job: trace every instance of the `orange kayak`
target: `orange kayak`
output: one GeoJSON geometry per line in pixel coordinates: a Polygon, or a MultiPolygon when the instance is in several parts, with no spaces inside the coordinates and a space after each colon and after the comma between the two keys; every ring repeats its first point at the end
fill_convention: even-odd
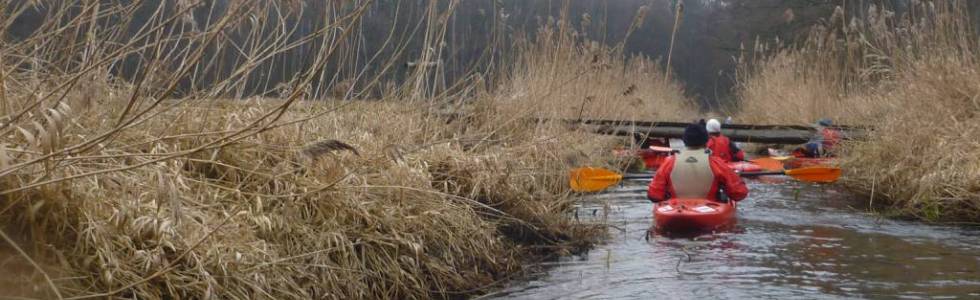
{"type": "Polygon", "coordinates": [[[784,162],[785,169],[791,169],[807,167],[824,166],[831,166],[836,164],[836,160],[833,158],[813,158],[799,157],[795,157],[791,159],[784,162]]]}
{"type": "Polygon", "coordinates": [[[778,150],[773,149],[769,149],[770,156],[787,156],[792,157],[783,163],[785,169],[791,169],[807,167],[824,166],[831,166],[836,164],[837,160],[832,157],[807,157],[803,152],[798,149],[787,154],[778,150]]]}
{"type": "Polygon", "coordinates": [[[721,203],[705,199],[671,199],[654,205],[653,213],[655,218],[656,230],[660,232],[680,233],[707,232],[727,229],[735,225],[736,208],[733,203],[721,203]]]}

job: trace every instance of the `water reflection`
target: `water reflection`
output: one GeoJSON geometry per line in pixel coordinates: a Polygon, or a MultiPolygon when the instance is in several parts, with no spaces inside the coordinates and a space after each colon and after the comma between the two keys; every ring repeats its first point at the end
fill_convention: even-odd
{"type": "Polygon", "coordinates": [[[736,230],[688,238],[646,237],[647,230],[652,222],[649,203],[645,199],[639,184],[624,187],[594,198],[583,210],[601,209],[608,204],[608,219],[627,231],[616,231],[611,241],[584,255],[551,263],[546,274],[514,285],[488,298],[541,299],[637,299],[668,298],[675,299],[708,298],[716,299],[775,298],[835,299],[846,298],[929,298],[974,299],[980,297],[980,234],[972,229],[936,226],[882,219],[853,206],[847,194],[828,187],[789,182],[772,184],[751,183],[752,196],[740,205],[736,230]]]}

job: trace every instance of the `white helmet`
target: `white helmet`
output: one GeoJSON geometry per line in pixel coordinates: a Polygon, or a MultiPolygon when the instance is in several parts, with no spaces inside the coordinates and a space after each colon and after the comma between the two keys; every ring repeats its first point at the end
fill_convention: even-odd
{"type": "Polygon", "coordinates": [[[710,119],[706,124],[706,129],[708,133],[720,133],[721,131],[721,126],[720,122],[716,119],[710,119]]]}

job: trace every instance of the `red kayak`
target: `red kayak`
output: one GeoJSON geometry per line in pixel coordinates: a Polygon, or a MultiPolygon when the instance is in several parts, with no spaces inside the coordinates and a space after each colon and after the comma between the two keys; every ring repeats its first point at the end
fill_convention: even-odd
{"type": "MultiPolygon", "coordinates": [[[[650,146],[650,149],[641,149],[635,151],[635,155],[639,156],[644,162],[645,167],[650,170],[656,170],[672,153],[670,148],[654,146],[650,146]]],[[[614,150],[614,154],[617,156],[623,156],[632,155],[626,150],[614,150]]]]}
{"type": "Polygon", "coordinates": [[[707,232],[727,229],[735,224],[736,206],[732,203],[721,203],[705,199],[673,199],[657,203],[654,207],[654,214],[657,231],[662,232],[680,233],[699,232],[707,232]]]}
{"type": "MultiPolygon", "coordinates": [[[[637,150],[637,155],[643,158],[646,168],[652,170],[656,169],[673,153],[671,148],[650,146],[650,149],[637,150]]],[[[729,162],[728,166],[737,172],[760,172],[764,170],[762,167],[754,163],[747,161],[741,161],[739,162],[729,162]]]]}
{"type": "Polygon", "coordinates": [[[650,170],[654,170],[660,167],[660,165],[671,155],[670,151],[666,152],[650,149],[644,149],[642,150],[638,150],[637,154],[643,159],[645,167],[650,170]]]}
{"type": "MultiPolygon", "coordinates": [[[[650,149],[645,149],[637,150],[635,153],[643,159],[646,168],[650,170],[656,170],[667,158],[673,154],[672,149],[664,147],[659,147],[651,146],[650,149]]],[[[737,172],[759,172],[765,170],[757,164],[747,161],[741,161],[739,162],[729,162],[728,166],[737,172]]],[[[624,156],[629,154],[624,150],[616,150],[614,153],[618,156],[624,156]]]]}

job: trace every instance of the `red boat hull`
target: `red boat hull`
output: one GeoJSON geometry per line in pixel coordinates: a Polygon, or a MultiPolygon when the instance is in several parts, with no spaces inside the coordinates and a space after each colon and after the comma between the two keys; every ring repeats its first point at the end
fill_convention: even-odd
{"type": "Polygon", "coordinates": [[[669,152],[665,152],[646,149],[642,150],[638,150],[637,153],[643,160],[646,168],[650,170],[654,170],[660,167],[660,165],[672,154],[669,152]]]}
{"type": "Polygon", "coordinates": [[[679,233],[708,232],[729,229],[735,224],[736,209],[735,204],[721,203],[705,199],[673,199],[655,204],[653,211],[656,230],[663,233],[679,233]]]}

